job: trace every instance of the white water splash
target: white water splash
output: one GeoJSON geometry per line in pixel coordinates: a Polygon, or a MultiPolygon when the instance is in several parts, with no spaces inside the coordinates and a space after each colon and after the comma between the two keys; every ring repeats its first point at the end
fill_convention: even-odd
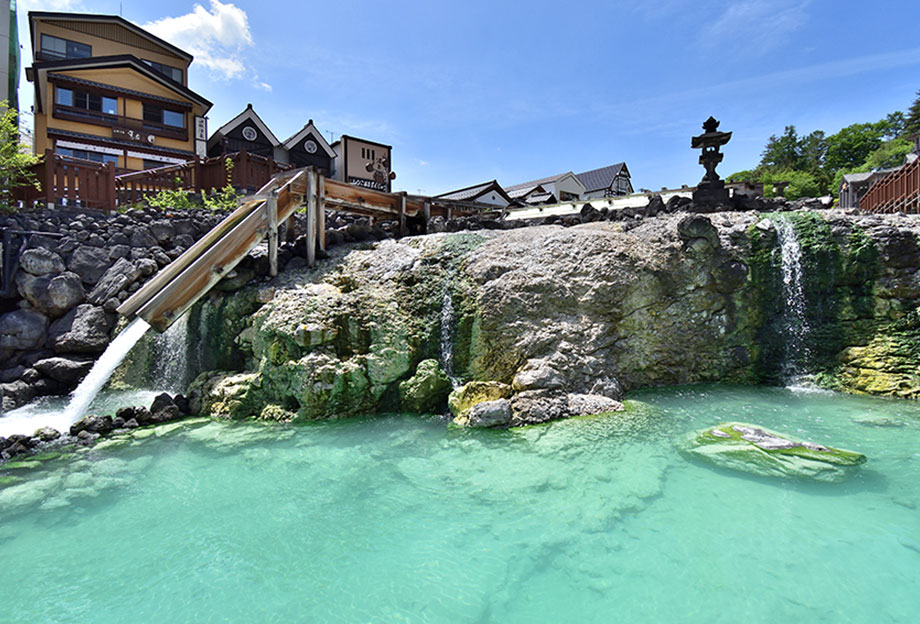
{"type": "Polygon", "coordinates": [[[189,313],[187,312],[181,316],[164,332],[158,335],[154,344],[154,358],[151,377],[151,386],[156,389],[176,393],[185,393],[188,382],[188,335],[189,313]]]}
{"type": "Polygon", "coordinates": [[[82,418],[90,404],[134,345],[138,342],[150,327],[144,320],[138,317],[131,322],[108,346],[101,356],[97,359],[89,373],[72,393],[70,402],[61,416],[63,428],[56,427],[59,431],[66,432],[70,425],[82,418]]]}
{"type": "Polygon", "coordinates": [[[455,314],[450,289],[446,287],[442,300],[440,342],[440,363],[443,370],[450,380],[453,387],[456,388],[460,386],[460,381],[453,373],[453,353],[455,338],[454,332],[455,318],[455,314]]]}
{"type": "Polygon", "coordinates": [[[806,304],[803,279],[802,249],[792,223],[784,218],[773,219],[781,252],[781,267],[783,280],[782,291],[784,305],[782,317],[782,330],[784,337],[781,371],[783,378],[792,385],[803,386],[803,375],[807,372],[804,368],[810,357],[809,341],[810,337],[810,329],[806,316],[806,304]]]}

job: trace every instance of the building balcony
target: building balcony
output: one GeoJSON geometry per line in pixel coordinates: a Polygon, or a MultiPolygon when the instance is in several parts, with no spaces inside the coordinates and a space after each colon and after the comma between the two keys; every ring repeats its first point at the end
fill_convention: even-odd
{"type": "Polygon", "coordinates": [[[119,115],[114,115],[101,112],[61,105],[55,105],[52,118],[111,128],[111,136],[124,140],[135,141],[139,144],[148,145],[155,145],[157,137],[181,141],[189,141],[188,129],[158,123],[119,115]]]}

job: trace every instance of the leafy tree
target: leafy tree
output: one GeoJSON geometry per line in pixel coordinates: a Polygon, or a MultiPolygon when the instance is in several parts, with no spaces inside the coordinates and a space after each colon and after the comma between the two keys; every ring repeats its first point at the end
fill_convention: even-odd
{"type": "Polygon", "coordinates": [[[764,173],[760,180],[764,185],[765,196],[773,196],[772,187],[775,182],[789,182],[783,196],[791,200],[807,197],[816,197],[822,194],[820,184],[813,175],[807,172],[788,169],[764,173]]]}
{"type": "Polygon", "coordinates": [[[889,114],[883,122],[887,127],[884,135],[886,139],[894,139],[904,136],[905,128],[907,120],[903,112],[898,111],[889,114]]]}
{"type": "Polygon", "coordinates": [[[763,152],[760,164],[760,168],[784,169],[794,169],[798,164],[800,153],[800,145],[795,126],[786,126],[782,136],[771,135],[763,152]]]}
{"type": "Polygon", "coordinates": [[[17,111],[9,107],[7,101],[1,101],[0,106],[0,210],[10,210],[12,203],[11,193],[14,187],[26,185],[33,185],[37,190],[40,186],[30,171],[30,167],[37,162],[38,158],[31,154],[28,147],[20,143],[17,119],[17,111]]]}
{"type": "Polygon", "coordinates": [[[886,130],[886,124],[883,122],[871,123],[853,124],[844,128],[827,138],[827,151],[825,159],[825,166],[831,171],[835,172],[839,169],[857,167],[863,164],[869,155],[881,146],[886,130]]]}
{"type": "Polygon", "coordinates": [[[902,135],[908,137],[918,133],[920,133],[920,90],[918,90],[916,99],[908,110],[903,130],[902,135]]]}
{"type": "Polygon", "coordinates": [[[874,169],[896,167],[904,164],[904,157],[913,150],[914,144],[905,138],[896,138],[882,144],[880,147],[869,155],[864,163],[870,169],[874,169]]]}

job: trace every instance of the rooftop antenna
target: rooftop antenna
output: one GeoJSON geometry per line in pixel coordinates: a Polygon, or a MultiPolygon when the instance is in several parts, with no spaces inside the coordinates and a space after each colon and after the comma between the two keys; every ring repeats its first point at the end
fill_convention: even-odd
{"type": "Polygon", "coordinates": [[[334,142],[334,134],[332,131],[328,131],[328,132],[330,136],[330,144],[334,142]]]}
{"type": "Polygon", "coordinates": [[[122,2],[119,2],[119,16],[122,16],[123,18],[122,7],[122,2]]]}

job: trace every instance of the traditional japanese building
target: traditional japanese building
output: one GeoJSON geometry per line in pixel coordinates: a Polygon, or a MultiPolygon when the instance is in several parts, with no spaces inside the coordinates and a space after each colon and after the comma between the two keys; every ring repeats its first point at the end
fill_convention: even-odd
{"type": "Polygon", "coordinates": [[[138,170],[187,161],[196,155],[205,156],[207,152],[207,113],[212,103],[188,87],[188,68],[193,59],[191,55],[118,16],[68,13],[30,12],[29,19],[33,58],[26,75],[35,88],[35,116],[34,149],[39,155],[49,148],[61,155],[113,164],[121,170],[138,170]]]}
{"type": "Polygon", "coordinates": [[[481,203],[493,205],[499,207],[506,207],[513,203],[513,200],[498,183],[496,179],[491,181],[442,194],[436,196],[437,198],[450,200],[481,203]]]}
{"type": "Polygon", "coordinates": [[[392,147],[387,145],[346,135],[342,135],[339,140],[335,141],[331,146],[336,155],[333,164],[333,178],[350,184],[387,192],[391,191],[391,182],[396,177],[392,170],[391,155],[392,147]]]}
{"type": "Polygon", "coordinates": [[[625,162],[624,162],[576,174],[577,178],[581,181],[585,188],[584,199],[590,199],[625,195],[633,193],[633,188],[631,183],[630,174],[625,162]]]}
{"type": "Polygon", "coordinates": [[[336,153],[310,119],[302,129],[284,141],[282,147],[286,154],[287,162],[298,167],[313,166],[328,176],[332,175],[336,153]]]}
{"type": "Polygon", "coordinates": [[[218,129],[209,138],[207,144],[207,156],[212,157],[238,152],[245,150],[250,153],[274,159],[280,162],[287,162],[285,155],[280,142],[269,128],[257,114],[250,103],[242,112],[218,129]]]}
{"type": "Polygon", "coordinates": [[[521,200],[527,203],[534,204],[556,203],[576,200],[582,198],[586,190],[584,185],[575,174],[570,171],[541,179],[509,186],[505,189],[512,198],[521,200]]]}

